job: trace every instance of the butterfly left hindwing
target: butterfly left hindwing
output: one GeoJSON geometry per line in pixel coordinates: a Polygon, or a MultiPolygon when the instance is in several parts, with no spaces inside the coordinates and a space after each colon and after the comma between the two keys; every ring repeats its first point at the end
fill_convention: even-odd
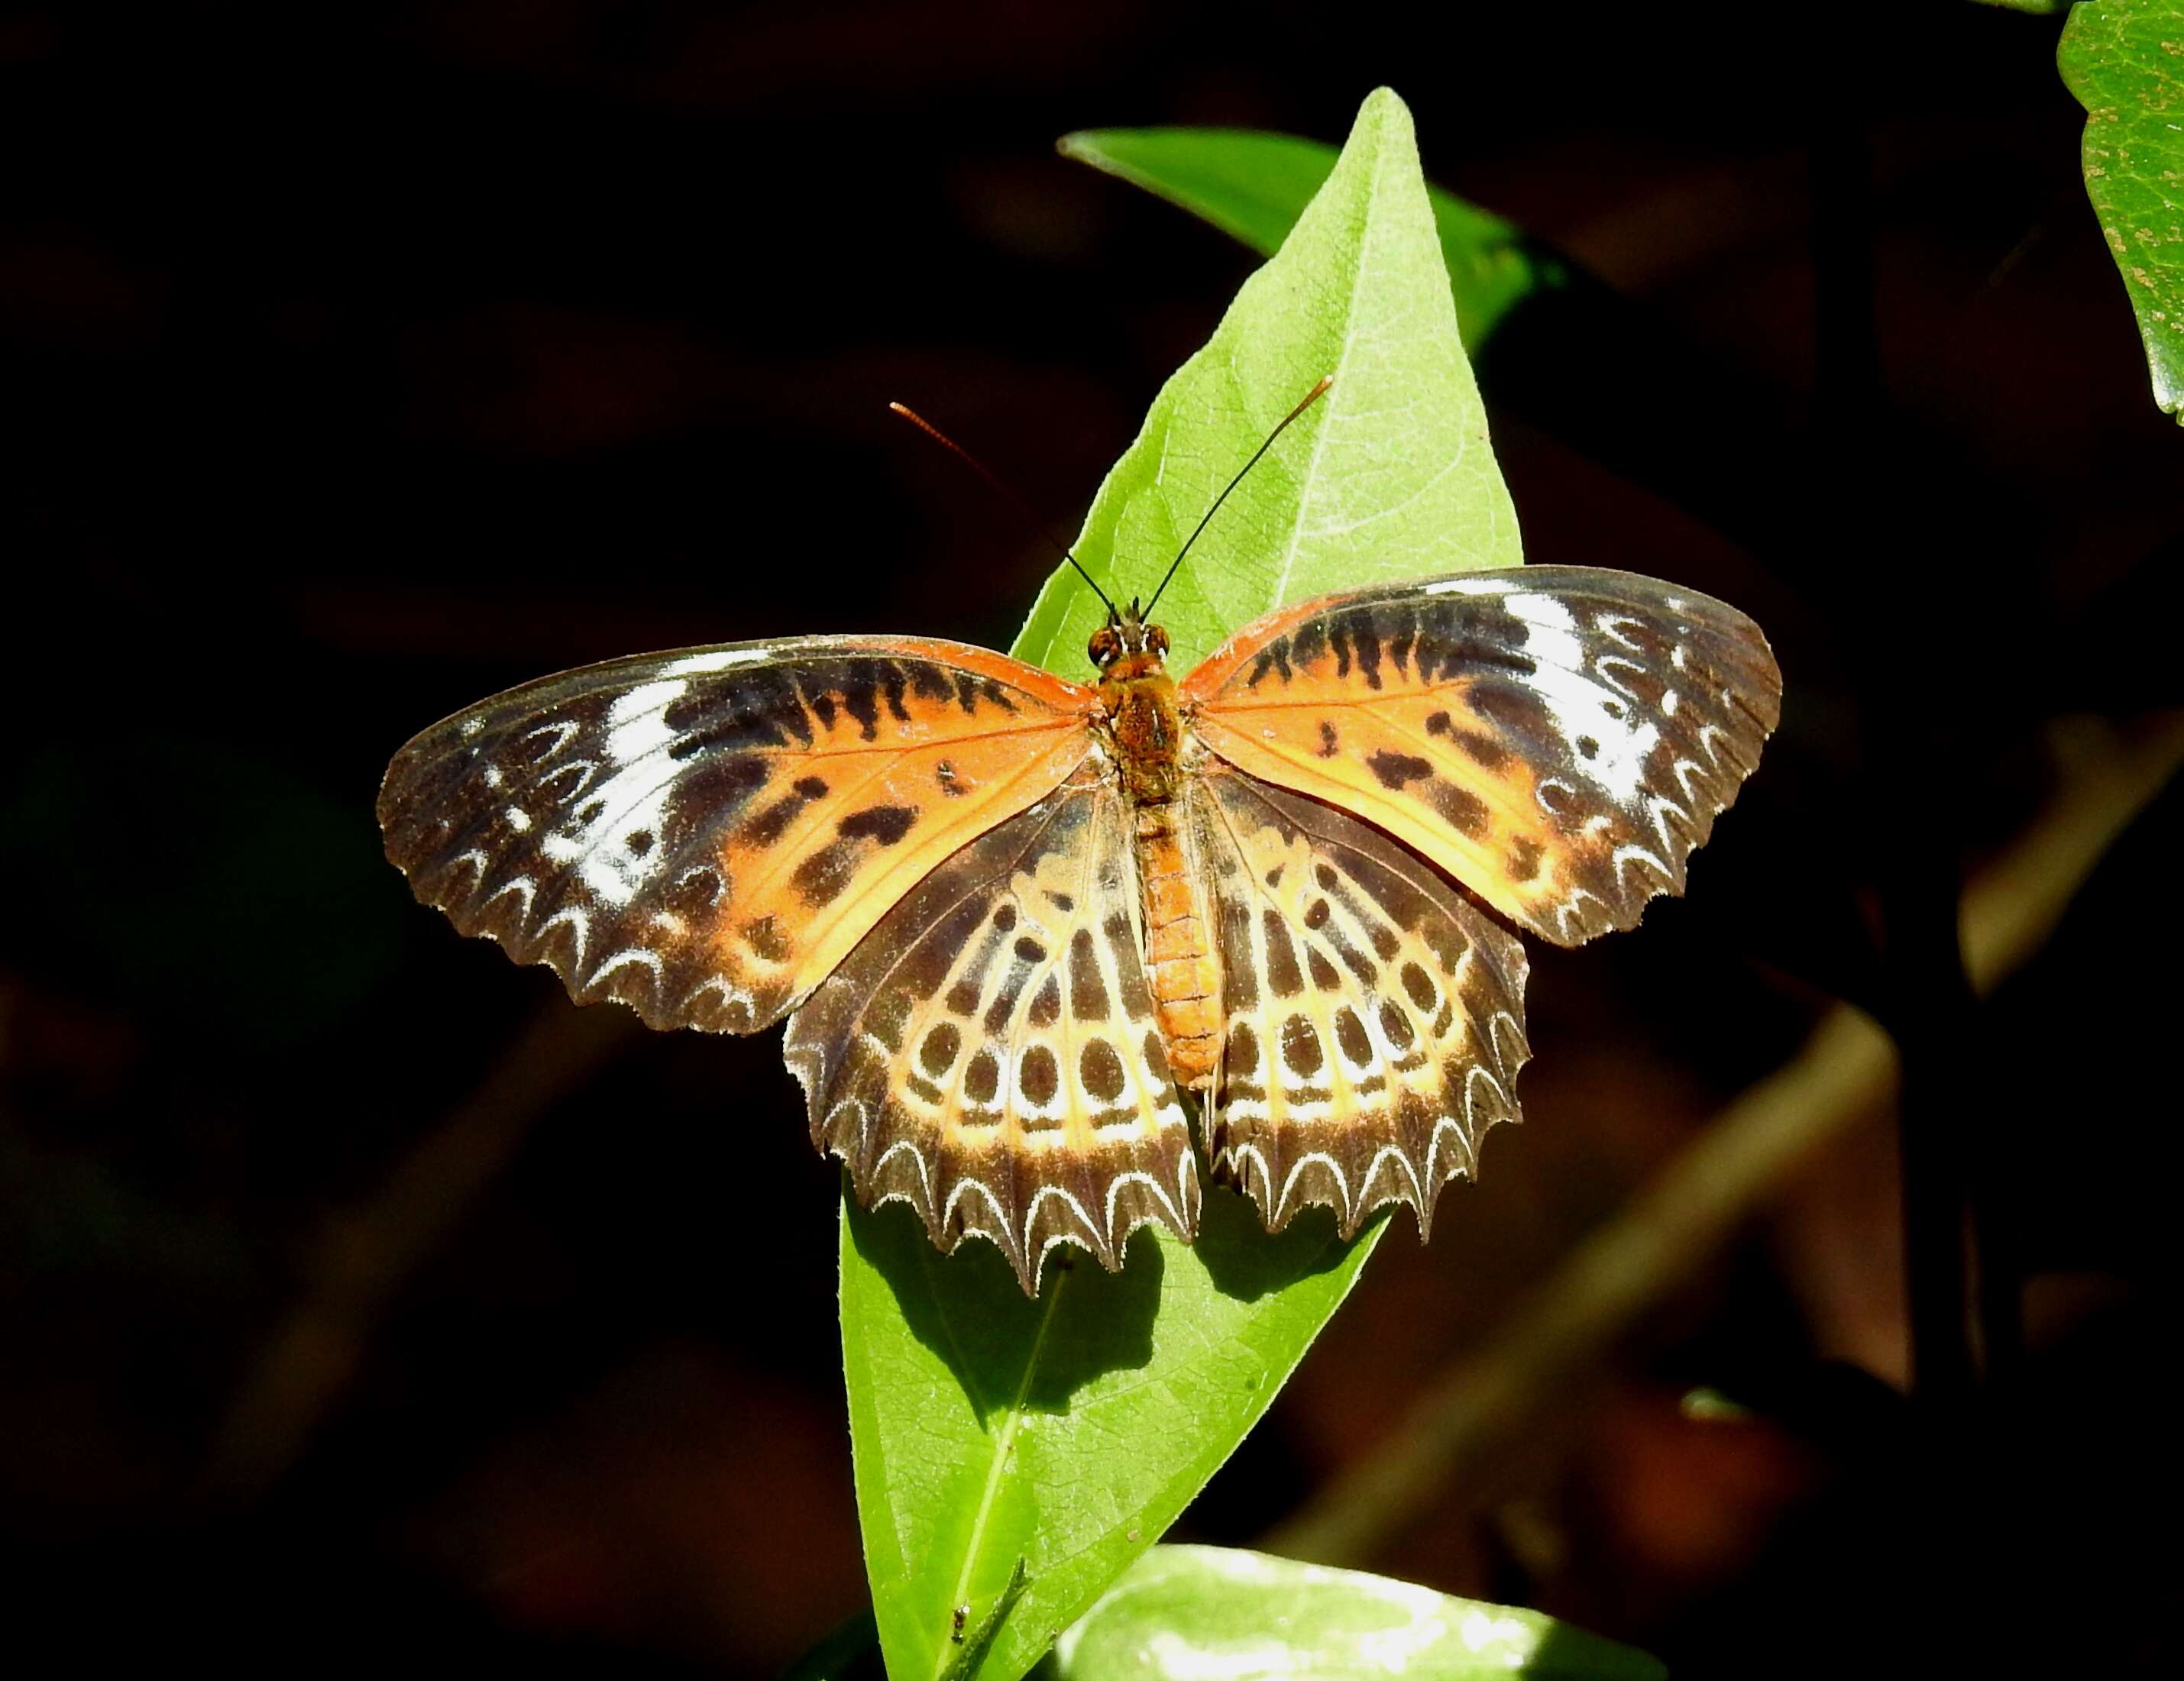
{"type": "Polygon", "coordinates": [[[1186,1242],[1195,1232],[1200,1191],[1190,1133],[1156,1027],[1140,952],[1124,801],[1098,767],[1089,766],[1062,789],[961,849],[890,912],[790,1020],[784,1055],[805,1088],[814,1144],[844,1158],[862,1202],[909,1201],[944,1251],[971,1232],[993,1238],[1032,1294],[1046,1250],[1063,1240],[1080,1244],[1112,1271],[1135,1227],[1156,1220],[1186,1242]]]}

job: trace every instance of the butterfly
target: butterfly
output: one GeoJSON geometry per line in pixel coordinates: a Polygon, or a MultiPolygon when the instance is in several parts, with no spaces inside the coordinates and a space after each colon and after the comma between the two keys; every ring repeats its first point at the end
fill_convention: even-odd
{"type": "Polygon", "coordinates": [[[1280,608],[1247,625],[1178,681],[1164,669],[1167,636],[1139,604],[1113,606],[1088,648],[1094,681],[1075,682],[984,648],[915,637],[824,636],[698,648],[607,661],[515,687],[422,732],[393,758],[377,806],[388,853],[421,900],[524,961],[551,965],[579,1002],[618,999],[653,1026],[750,1034],[786,1017],[785,1059],[803,1085],[814,1144],[844,1160],[861,1201],[911,1203],[944,1252],[970,1233],[991,1238],[1034,1295],[1047,1251],[1072,1243],[1117,1270],[1131,1233],[1150,1221],[1190,1241],[1201,1211],[1200,1165],[1181,1092],[1198,1098],[1208,1172],[1251,1196],[1271,1231],[1309,1204],[1331,1205],[1346,1238],[1383,1205],[1408,1204],[1426,1238],[1440,1189],[1475,1168],[1484,1132],[1516,1116],[1527,957],[1513,928],[1567,946],[1634,925],[1653,895],[1683,890],[1687,860],[1749,774],[1780,715],[1780,677],[1763,635],[1743,613],[1689,589],[1613,571],[1531,565],[1355,590],[1280,608]]]}

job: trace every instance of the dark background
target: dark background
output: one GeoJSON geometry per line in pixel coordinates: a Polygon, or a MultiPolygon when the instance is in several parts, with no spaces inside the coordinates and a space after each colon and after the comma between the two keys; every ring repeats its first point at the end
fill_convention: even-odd
{"type": "Polygon", "coordinates": [[[1975,1383],[1929,1344],[1912,1407],[1893,1113],[1845,1133],[1476,1484],[1452,1488],[1373,1563],[1455,1591],[1527,1601],[1662,1652],[1685,1675],[1812,1673],[1936,1659],[2173,1673],[2178,1448],[2163,1356],[2176,1329],[2175,796],[2133,826],[2042,955],[1981,1012],[1958,1009],[1945,932],[1957,875],[2008,841],[2071,765],[2066,715],[2128,721],[2177,699],[2178,435],[2152,404],[2130,309],[2077,177],[2080,113],[2053,69],[2057,23],[1975,6],[1445,8],[1429,28],[1363,6],[469,4],[0,11],[0,335],[8,726],[0,837],[0,1639],[75,1657],[215,1656],[239,1672],[502,1660],[571,1673],[769,1673],[862,1602],[833,1312],[836,1171],[811,1152],[775,1043],[649,1037],[417,909],[379,853],[370,806],[385,760],[417,727],[506,683],[620,652],[798,632],[910,629],[1006,647],[1048,563],[966,473],[883,412],[899,397],[936,417],[1067,530],[1166,375],[1207,335],[1252,258],[1183,214],[1052,153],[1078,126],[1234,123],[1340,140],[1364,93],[1390,81],[1412,106],[1429,175],[1552,241],[1604,284],[1513,320],[1479,363],[1531,559],[1628,566],[1727,595],[1766,624],[1791,677],[1785,729],[1680,904],[1597,949],[1536,955],[1527,1127],[1494,1138],[1483,1188],[1453,1192],[1429,1251],[1395,1232],[1285,1395],[1178,1533],[1245,1544],[1379,1440],[1409,1400],[1839,996],[1883,1009],[1915,1049],[1913,1117],[1985,1183],[2024,1283],[2025,1352],[1975,1383]],[[1705,1417],[1681,1399],[1702,1384],[1750,1410],[1705,1417]]]}

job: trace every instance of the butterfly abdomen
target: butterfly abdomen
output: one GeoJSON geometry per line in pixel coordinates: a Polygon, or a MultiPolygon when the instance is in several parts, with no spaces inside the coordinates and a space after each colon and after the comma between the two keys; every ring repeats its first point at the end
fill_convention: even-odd
{"type": "Polygon", "coordinates": [[[1167,802],[1137,805],[1134,813],[1134,850],[1145,916],[1149,988],[1171,1073],[1178,1084],[1190,1090],[1210,1086],[1220,1046],[1220,972],[1212,950],[1200,877],[1176,825],[1177,806],[1167,802]]]}
{"type": "Polygon", "coordinates": [[[1122,783],[1134,812],[1134,849],[1144,914],[1148,980],[1167,1062],[1175,1082],[1189,1090],[1210,1087],[1220,1047],[1220,975],[1209,935],[1210,922],[1201,877],[1178,826],[1175,801],[1182,791],[1183,726],[1173,682],[1162,669],[1156,653],[1130,656],[1111,667],[1102,687],[1122,783]]]}

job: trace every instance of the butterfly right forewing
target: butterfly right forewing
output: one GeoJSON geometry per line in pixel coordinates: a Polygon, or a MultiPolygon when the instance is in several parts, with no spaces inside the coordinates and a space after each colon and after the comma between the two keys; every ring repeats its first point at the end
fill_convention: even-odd
{"type": "Polygon", "coordinates": [[[1218,756],[1256,776],[1344,807],[1401,838],[1519,926],[1565,945],[1634,924],[1655,893],[1682,891],[1686,861],[1751,771],[1780,713],[1780,676],[1766,642],[1749,617],[1699,593],[1635,575],[1583,568],[1524,566],[1419,581],[1336,596],[1280,610],[1246,627],[1188,676],[1180,688],[1199,738],[1218,756]]]}

